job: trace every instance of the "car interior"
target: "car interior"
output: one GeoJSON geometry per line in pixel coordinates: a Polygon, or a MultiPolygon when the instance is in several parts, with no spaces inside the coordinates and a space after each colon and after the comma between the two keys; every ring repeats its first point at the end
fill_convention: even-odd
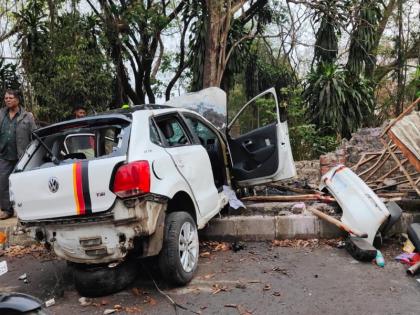
{"type": "Polygon", "coordinates": [[[229,147],[233,162],[232,171],[234,178],[239,181],[242,180],[253,179],[273,175],[277,170],[279,160],[277,144],[277,112],[276,103],[272,97],[257,99],[247,105],[230,127],[227,136],[229,147]]]}
{"type": "MultiPolygon", "coordinates": [[[[65,130],[59,133],[52,134],[45,137],[42,140],[56,158],[62,163],[72,163],[76,160],[89,160],[109,155],[116,151],[121,146],[121,132],[122,128],[117,126],[102,126],[97,128],[87,128],[75,130],[65,130]]],[[[26,170],[34,169],[40,167],[50,167],[55,165],[52,160],[52,156],[44,146],[39,143],[37,148],[29,160],[25,167],[26,170]]]]}

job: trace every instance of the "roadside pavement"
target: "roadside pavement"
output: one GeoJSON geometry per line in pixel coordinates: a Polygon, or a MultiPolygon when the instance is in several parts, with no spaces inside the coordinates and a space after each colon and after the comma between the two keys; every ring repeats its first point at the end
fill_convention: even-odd
{"type": "Polygon", "coordinates": [[[384,252],[386,263],[384,269],[370,263],[361,263],[354,260],[345,250],[326,245],[312,246],[318,244],[297,241],[291,244],[299,247],[278,247],[269,242],[245,243],[245,248],[236,252],[232,251],[226,243],[218,243],[202,244],[198,273],[190,284],[181,288],[169,288],[159,277],[152,264],[138,264],[143,273],[130,287],[123,291],[106,297],[87,300],[87,306],[81,306],[79,301],[80,297],[74,288],[65,262],[39,252],[27,252],[21,257],[3,256],[0,260],[7,259],[9,272],[0,277],[0,290],[25,292],[46,300],[54,297],[56,304],[48,308],[51,314],[103,314],[106,309],[118,309],[117,314],[238,314],[246,315],[271,314],[405,314],[418,314],[420,309],[419,286],[415,279],[406,276],[405,267],[393,260],[394,255],[400,251],[399,245],[388,245],[384,252]],[[171,297],[178,305],[177,313],[167,297],[171,297]],[[23,273],[27,274],[28,284],[18,279],[23,273]],[[163,293],[159,293],[152,280],[154,280],[163,293]]]}

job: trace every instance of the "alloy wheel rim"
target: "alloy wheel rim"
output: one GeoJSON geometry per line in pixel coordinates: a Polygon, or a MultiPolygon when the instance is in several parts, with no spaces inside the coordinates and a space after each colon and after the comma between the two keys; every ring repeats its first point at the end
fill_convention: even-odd
{"type": "Polygon", "coordinates": [[[197,229],[189,222],[184,222],[180,230],[179,237],[179,253],[180,261],[181,265],[185,272],[191,272],[194,268],[197,263],[198,257],[198,251],[199,247],[197,229]]]}

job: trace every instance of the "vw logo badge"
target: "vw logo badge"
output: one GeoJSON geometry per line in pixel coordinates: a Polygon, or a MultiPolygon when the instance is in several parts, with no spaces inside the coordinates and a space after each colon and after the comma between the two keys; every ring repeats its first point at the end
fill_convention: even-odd
{"type": "Polygon", "coordinates": [[[57,178],[55,177],[51,177],[48,182],[48,186],[50,191],[53,193],[57,192],[59,188],[59,183],[57,178]]]}

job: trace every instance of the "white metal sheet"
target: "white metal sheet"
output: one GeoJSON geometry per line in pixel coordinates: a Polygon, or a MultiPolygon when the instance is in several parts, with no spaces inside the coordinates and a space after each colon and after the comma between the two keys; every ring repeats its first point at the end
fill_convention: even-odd
{"type": "Polygon", "coordinates": [[[343,213],[341,221],[350,227],[363,233],[368,233],[368,242],[372,245],[377,231],[390,214],[384,203],[380,199],[357,175],[348,168],[342,165],[338,165],[330,170],[322,177],[320,189],[327,188],[335,198],[342,209],[343,213]]]}

